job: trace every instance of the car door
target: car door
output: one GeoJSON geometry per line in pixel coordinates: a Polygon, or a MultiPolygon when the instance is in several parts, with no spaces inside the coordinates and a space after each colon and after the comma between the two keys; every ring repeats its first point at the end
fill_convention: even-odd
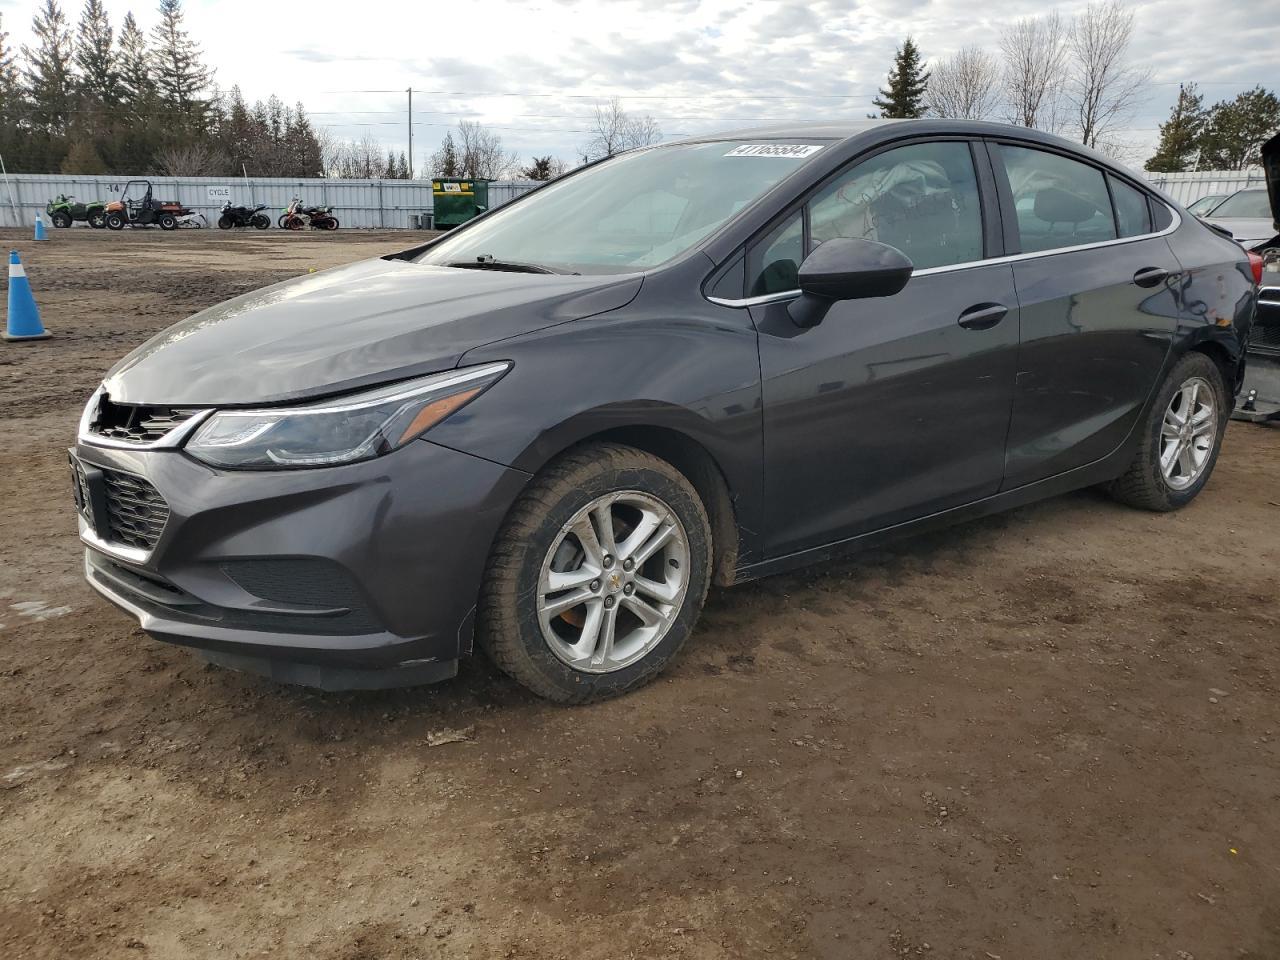
{"type": "Polygon", "coordinates": [[[769,301],[750,308],[760,336],[768,554],[775,557],[832,542],[992,495],[1000,487],[1018,341],[1017,307],[1010,264],[983,262],[986,254],[1000,252],[993,183],[985,156],[962,139],[909,143],[860,160],[828,180],[747,252],[747,294],[769,301]],[[816,244],[838,236],[874,239],[897,246],[917,268],[904,289],[893,297],[834,303],[819,326],[800,330],[787,314],[800,261],[816,244]]]}
{"type": "MultiPolygon", "coordinates": [[[[1130,433],[1162,369],[1178,323],[1177,279],[1181,269],[1162,230],[1153,225],[1152,201],[1139,187],[1078,157],[1012,143],[991,146],[996,176],[1004,198],[1007,222],[1014,226],[1014,276],[1020,308],[1021,341],[1003,487],[1010,489],[1091,463],[1114,451],[1130,433]]],[[[1171,223],[1167,207],[1158,204],[1164,227],[1171,223]]]]}

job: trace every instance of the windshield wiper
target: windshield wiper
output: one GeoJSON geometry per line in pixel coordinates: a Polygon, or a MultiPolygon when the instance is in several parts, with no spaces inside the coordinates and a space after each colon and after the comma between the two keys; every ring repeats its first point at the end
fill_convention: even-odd
{"type": "Polygon", "coordinates": [[[456,261],[445,263],[446,267],[538,274],[558,274],[579,275],[578,272],[554,268],[539,264],[527,262],[499,260],[488,254],[483,254],[476,257],[475,261],[456,261]]]}

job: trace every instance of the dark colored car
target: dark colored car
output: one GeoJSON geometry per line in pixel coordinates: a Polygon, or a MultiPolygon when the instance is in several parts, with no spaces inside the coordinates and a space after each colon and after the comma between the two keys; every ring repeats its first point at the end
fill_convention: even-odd
{"type": "Polygon", "coordinates": [[[544,697],[576,702],[624,692],[655,676],[688,639],[710,583],[732,585],[910,533],[1097,484],[1135,507],[1168,511],[1192,501],[1210,477],[1242,365],[1257,290],[1247,253],[1109,160],[1050,135],[988,123],[927,120],[758,129],[639,150],[584,167],[416,249],[267,287],[205,311],[159,334],[115,366],[86,408],[72,459],[89,582],[159,638],[197,648],[217,662],[333,689],[448,678],[477,641],[501,668],[544,697]]]}

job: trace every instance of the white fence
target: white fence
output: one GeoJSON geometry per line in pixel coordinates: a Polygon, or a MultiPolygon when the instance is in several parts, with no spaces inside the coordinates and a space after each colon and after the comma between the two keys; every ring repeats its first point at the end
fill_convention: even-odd
{"type": "MultiPolygon", "coordinates": [[[[344,228],[410,228],[416,216],[433,212],[431,181],[240,178],[189,178],[151,177],[157,199],[176,200],[206,216],[212,225],[226,196],[236,205],[266,203],[273,220],[297,196],[306,204],[333,206],[344,228]]],[[[128,177],[10,174],[7,186],[0,182],[0,226],[30,226],[51,198],[64,193],[83,201],[117,199],[128,177]]],[[[1265,183],[1261,170],[1156,174],[1146,173],[1148,180],[1184,205],[1208,194],[1224,194],[1265,183]]],[[[490,207],[500,205],[539,185],[532,181],[494,181],[489,188],[490,207]]]]}
{"type": "MultiPolygon", "coordinates": [[[[48,201],[60,194],[68,194],[83,202],[117,199],[128,179],[151,179],[156,199],[177,201],[206,216],[212,227],[226,198],[236,205],[266,203],[273,222],[295,196],[306,205],[332,206],[343,227],[366,228],[412,228],[414,216],[434,212],[430,180],[348,180],[322,179],[126,177],[10,174],[7,185],[0,181],[0,226],[33,226],[37,212],[43,212],[48,201]]],[[[489,206],[498,206],[539,185],[533,181],[495,181],[489,185],[489,206]]]]}
{"type": "Polygon", "coordinates": [[[1265,185],[1265,178],[1261,168],[1239,171],[1208,171],[1181,173],[1145,173],[1148,181],[1161,189],[1177,201],[1185,206],[1204,196],[1213,195],[1226,195],[1247,187],[1265,185]]]}

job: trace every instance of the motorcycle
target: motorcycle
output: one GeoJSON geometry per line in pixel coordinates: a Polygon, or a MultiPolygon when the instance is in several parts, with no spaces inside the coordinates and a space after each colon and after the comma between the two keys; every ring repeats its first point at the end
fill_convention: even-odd
{"type": "Polygon", "coordinates": [[[283,229],[300,230],[304,227],[309,225],[312,229],[335,230],[339,227],[339,220],[332,214],[332,207],[322,207],[318,206],[302,207],[300,199],[295,198],[278,219],[278,225],[283,229]]]}
{"type": "Polygon", "coordinates": [[[244,206],[233,206],[229,200],[223,207],[216,225],[221,229],[230,229],[234,227],[246,227],[251,226],[262,231],[270,227],[270,218],[262,212],[266,208],[266,204],[261,204],[251,208],[244,206]]]}

